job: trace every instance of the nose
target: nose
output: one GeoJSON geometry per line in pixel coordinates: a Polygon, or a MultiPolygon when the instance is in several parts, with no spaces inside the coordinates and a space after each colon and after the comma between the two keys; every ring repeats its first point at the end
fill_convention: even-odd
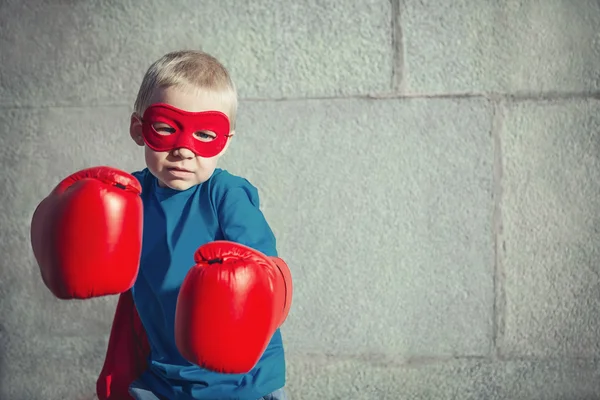
{"type": "Polygon", "coordinates": [[[189,149],[184,147],[180,147],[182,148],[177,148],[173,150],[173,154],[174,156],[179,157],[185,159],[193,158],[195,154],[189,149]]]}

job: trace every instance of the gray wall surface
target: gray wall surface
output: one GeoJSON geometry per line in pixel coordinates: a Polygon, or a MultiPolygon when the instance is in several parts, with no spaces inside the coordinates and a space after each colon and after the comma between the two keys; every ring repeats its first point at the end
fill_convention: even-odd
{"type": "Polygon", "coordinates": [[[141,78],[150,63],[168,51],[185,48],[203,49],[220,58],[233,73],[242,98],[236,139],[221,165],[258,186],[266,214],[278,238],[280,253],[292,267],[296,289],[293,310],[283,329],[288,359],[288,388],[293,400],[457,399],[600,400],[600,100],[600,3],[595,0],[267,0],[33,1],[0,0],[0,147],[2,166],[0,204],[0,400],[91,400],[104,355],[117,297],[71,302],[55,300],[43,285],[29,243],[29,222],[36,205],[62,177],[87,166],[110,165],[130,171],[144,168],[143,153],[128,137],[129,117],[141,78]]]}

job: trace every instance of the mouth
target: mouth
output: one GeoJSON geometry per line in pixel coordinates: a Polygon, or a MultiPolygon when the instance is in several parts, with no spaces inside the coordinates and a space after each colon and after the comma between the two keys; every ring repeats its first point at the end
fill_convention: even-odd
{"type": "Polygon", "coordinates": [[[167,170],[175,172],[179,172],[190,173],[193,172],[187,169],[176,167],[168,167],[167,170]]]}

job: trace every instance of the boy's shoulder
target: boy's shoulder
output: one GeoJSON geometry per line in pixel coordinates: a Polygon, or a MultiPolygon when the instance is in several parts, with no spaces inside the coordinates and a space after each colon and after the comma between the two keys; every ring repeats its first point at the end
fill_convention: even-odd
{"type": "Polygon", "coordinates": [[[254,198],[258,196],[258,192],[256,188],[248,179],[231,173],[224,169],[216,168],[211,178],[206,182],[209,192],[217,199],[225,197],[227,193],[233,190],[237,192],[240,191],[234,189],[242,189],[249,197],[254,198]]]}
{"type": "Polygon", "coordinates": [[[149,172],[148,168],[145,168],[142,170],[131,172],[131,176],[132,175],[143,185],[145,177],[146,177],[149,172]]]}
{"type": "Polygon", "coordinates": [[[151,182],[152,175],[149,171],[148,168],[144,168],[144,169],[132,172],[131,173],[138,181],[140,183],[142,190],[142,194],[146,193],[152,185],[152,180],[151,182]]]}
{"type": "Polygon", "coordinates": [[[226,170],[217,167],[208,181],[212,186],[226,187],[228,188],[246,186],[254,186],[246,178],[233,174],[226,170]]]}

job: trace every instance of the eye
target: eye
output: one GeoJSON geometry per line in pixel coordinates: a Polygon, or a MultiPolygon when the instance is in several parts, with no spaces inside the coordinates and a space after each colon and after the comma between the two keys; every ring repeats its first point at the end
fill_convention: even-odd
{"type": "Polygon", "coordinates": [[[152,127],[158,134],[163,135],[170,135],[176,132],[175,128],[174,128],[169,125],[165,123],[160,122],[152,123],[152,127]]]}
{"type": "Polygon", "coordinates": [[[209,131],[199,131],[194,133],[194,136],[199,140],[203,142],[209,142],[215,139],[217,135],[213,132],[209,131]]]}

